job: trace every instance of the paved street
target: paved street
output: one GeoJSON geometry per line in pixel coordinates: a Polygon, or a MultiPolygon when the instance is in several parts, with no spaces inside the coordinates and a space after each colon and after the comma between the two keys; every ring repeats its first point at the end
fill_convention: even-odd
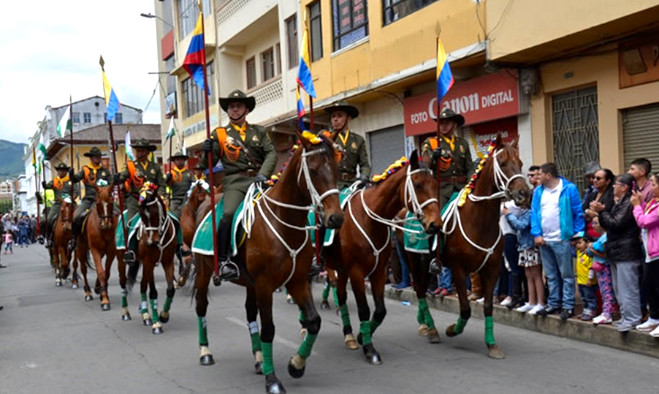
{"type": "MultiPolygon", "coordinates": [[[[143,326],[136,310],[140,294],[133,292],[129,303],[133,321],[123,322],[120,317],[117,271],[112,272],[110,292],[113,310],[102,313],[97,296],[93,302],[84,303],[82,289],[72,290],[70,283],[57,289],[43,246],[34,245],[27,249],[16,248],[13,255],[2,256],[2,263],[9,266],[0,272],[0,340],[0,393],[206,393],[264,393],[264,378],[253,373],[253,364],[244,316],[242,289],[231,284],[212,289],[208,317],[210,347],[217,363],[212,367],[201,367],[198,362],[196,314],[190,296],[178,291],[172,309],[172,317],[161,336],[152,335],[151,329],[143,326]]],[[[286,363],[300,342],[296,307],[286,304],[284,293],[275,295],[276,337],[274,347],[276,372],[289,393],[425,393],[448,392],[473,393],[654,393],[659,392],[659,360],[643,356],[499,325],[495,326],[495,334],[507,357],[501,361],[488,359],[483,341],[483,321],[472,319],[461,337],[449,339],[442,336],[443,344],[430,345],[416,334],[416,308],[387,300],[388,316],[373,339],[385,362],[380,366],[368,366],[359,352],[346,350],[343,346],[339,317],[333,312],[321,311],[323,326],[303,378],[295,381],[286,373],[286,363]]],[[[432,310],[433,315],[442,329],[457,318],[453,315],[432,310]]],[[[164,301],[164,280],[159,271],[160,306],[164,301]]],[[[358,326],[355,305],[351,304],[353,326],[358,326]]],[[[316,284],[315,295],[319,298],[320,286],[316,284]]]]}

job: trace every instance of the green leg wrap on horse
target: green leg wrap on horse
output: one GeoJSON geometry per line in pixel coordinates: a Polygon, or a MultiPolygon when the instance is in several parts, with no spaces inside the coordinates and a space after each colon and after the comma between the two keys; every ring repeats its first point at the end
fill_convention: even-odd
{"type": "Polygon", "coordinates": [[[262,346],[259,333],[254,333],[256,334],[250,334],[251,343],[252,347],[252,353],[262,350],[262,346]]]}
{"type": "Polygon", "coordinates": [[[314,344],[317,337],[317,334],[311,334],[307,333],[304,340],[301,344],[298,350],[298,355],[304,359],[306,360],[309,356],[311,354],[312,348],[314,344]]]}
{"type": "Polygon", "coordinates": [[[466,327],[467,320],[463,319],[462,317],[458,317],[458,319],[456,325],[454,326],[454,330],[453,330],[455,334],[460,334],[463,332],[465,325],[466,327]]]}
{"type": "Polygon", "coordinates": [[[332,287],[333,297],[335,305],[339,305],[338,296],[338,292],[337,287],[332,287]]]}
{"type": "Polygon", "coordinates": [[[428,307],[426,299],[419,299],[419,313],[416,318],[419,319],[419,314],[421,314],[421,319],[418,324],[424,324],[430,329],[434,329],[435,327],[434,321],[429,311],[429,307],[428,307]]]}
{"type": "Polygon", "coordinates": [[[198,317],[198,329],[199,345],[202,346],[208,346],[207,329],[206,318],[204,317],[198,317]]]}
{"type": "Polygon", "coordinates": [[[148,313],[148,309],[147,298],[146,293],[141,293],[140,314],[148,313]]]}
{"type": "Polygon", "coordinates": [[[330,286],[328,282],[325,282],[324,287],[322,293],[322,301],[327,301],[328,299],[330,288],[330,286]]]}
{"type": "Polygon", "coordinates": [[[262,371],[265,376],[269,375],[274,373],[273,356],[272,352],[273,350],[273,346],[272,342],[269,343],[265,342],[262,345],[263,360],[262,371]]]}
{"type": "Polygon", "coordinates": [[[157,312],[158,304],[157,299],[150,299],[151,311],[152,319],[154,323],[157,322],[158,322],[158,310],[157,312]]]}
{"type": "Polygon", "coordinates": [[[298,318],[300,322],[302,322],[306,321],[306,318],[304,313],[302,309],[299,309],[299,318],[298,318]]]}
{"type": "Polygon", "coordinates": [[[340,307],[340,312],[342,320],[343,326],[344,327],[350,326],[351,325],[350,320],[348,308],[347,304],[345,304],[340,307]]]}
{"type": "Polygon", "coordinates": [[[165,312],[169,312],[171,306],[172,300],[173,302],[173,297],[166,297],[165,303],[164,304],[163,309],[165,312]]]}
{"type": "Polygon", "coordinates": [[[487,345],[494,345],[495,343],[493,328],[494,324],[492,315],[488,317],[485,317],[485,341],[487,345]]]}
{"type": "Polygon", "coordinates": [[[128,306],[127,297],[127,293],[128,295],[127,288],[126,290],[125,288],[121,290],[121,304],[122,308],[127,308],[128,306]]]}
{"type": "Polygon", "coordinates": [[[425,324],[425,322],[424,305],[427,309],[427,300],[425,299],[419,299],[418,301],[417,320],[418,324],[425,324]]]}
{"type": "Polygon", "coordinates": [[[372,343],[371,332],[371,322],[369,321],[361,321],[360,324],[360,333],[362,336],[362,342],[365,346],[372,343]]]}

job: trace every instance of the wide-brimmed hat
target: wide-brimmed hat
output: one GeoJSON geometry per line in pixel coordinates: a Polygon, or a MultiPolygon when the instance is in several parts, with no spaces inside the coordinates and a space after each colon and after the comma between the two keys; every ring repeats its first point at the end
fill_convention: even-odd
{"type": "Polygon", "coordinates": [[[170,160],[174,160],[177,159],[182,158],[186,160],[190,157],[189,156],[181,151],[176,151],[170,158],[170,160]]]}
{"type": "Polygon", "coordinates": [[[155,151],[157,147],[149,142],[149,141],[143,138],[140,138],[133,143],[131,144],[133,149],[141,148],[146,149],[149,151],[155,151]]]}
{"type": "Polygon", "coordinates": [[[448,108],[444,108],[446,109],[442,110],[439,116],[439,120],[452,120],[456,123],[458,127],[463,125],[465,122],[465,120],[463,116],[455,112],[452,109],[448,108]]]}
{"type": "Polygon", "coordinates": [[[330,114],[337,111],[342,111],[344,112],[353,119],[357,118],[359,115],[359,110],[354,106],[345,101],[339,101],[324,109],[330,114]]]}
{"type": "Polygon", "coordinates": [[[84,154],[85,157],[91,157],[98,156],[102,156],[102,152],[101,151],[98,147],[92,147],[90,151],[85,153],[84,154]]]}
{"type": "Polygon", "coordinates": [[[61,170],[68,171],[69,167],[70,168],[67,164],[63,163],[59,163],[58,165],[54,167],[57,170],[61,170]]]}
{"type": "Polygon", "coordinates": [[[219,103],[222,109],[226,112],[228,111],[228,107],[231,102],[242,102],[246,105],[247,109],[251,112],[255,108],[256,104],[256,99],[252,96],[248,96],[240,90],[237,89],[232,92],[226,97],[219,97],[219,103]]]}

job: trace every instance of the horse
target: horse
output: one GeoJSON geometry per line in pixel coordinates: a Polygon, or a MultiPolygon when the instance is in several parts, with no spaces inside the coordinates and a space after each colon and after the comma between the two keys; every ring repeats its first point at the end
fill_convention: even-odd
{"type": "MultiPolygon", "coordinates": [[[[312,207],[317,210],[323,224],[328,228],[339,228],[343,221],[343,213],[340,208],[336,183],[338,165],[334,143],[337,133],[317,137],[307,132],[300,135],[300,144],[293,153],[284,171],[275,185],[253,201],[249,190],[245,202],[250,208],[246,215],[250,218],[251,225],[246,228],[247,237],[238,251],[238,263],[242,275],[235,283],[246,287],[245,307],[255,362],[255,372],[265,374],[265,388],[267,393],[285,393],[284,386],[276,376],[273,364],[272,345],[275,330],[272,314],[272,304],[273,292],[281,286],[285,287],[300,309],[300,321],[308,331],[296,354],[288,362],[288,374],[294,378],[299,378],[304,375],[306,363],[320,328],[321,319],[314,305],[309,280],[313,252],[306,225],[307,213],[312,207]],[[260,332],[256,320],[257,312],[260,316],[262,328],[260,332]]],[[[215,362],[208,347],[206,320],[208,284],[214,269],[213,257],[197,253],[195,257],[199,267],[196,279],[196,307],[199,327],[200,364],[211,365],[215,362]]]]}
{"type": "Polygon", "coordinates": [[[357,350],[359,343],[368,362],[374,365],[382,364],[381,357],[373,345],[372,335],[384,319],[386,312],[384,297],[384,289],[388,262],[391,251],[391,237],[390,226],[401,227],[394,219],[397,213],[404,207],[408,208],[423,225],[424,231],[430,234],[437,233],[440,227],[440,219],[436,183],[429,168],[420,163],[416,151],[411,154],[409,162],[396,163],[391,167],[394,172],[378,182],[375,187],[358,190],[350,195],[344,208],[346,219],[342,227],[336,232],[334,244],[326,248],[325,254],[327,265],[338,273],[337,288],[339,307],[343,323],[344,344],[348,349],[357,350]],[[349,279],[357,304],[360,323],[360,332],[356,342],[353,334],[346,302],[347,296],[346,286],[349,279]],[[370,282],[375,308],[371,321],[369,321],[370,312],[365,291],[365,281],[367,277],[370,282]]]}
{"type": "Polygon", "coordinates": [[[114,234],[118,223],[118,215],[114,215],[114,198],[112,194],[112,185],[108,186],[96,186],[96,200],[90,211],[85,223],[84,228],[77,244],[76,257],[80,262],[82,275],[84,280],[85,301],[92,301],[93,297],[87,278],[88,255],[91,251],[97,276],[95,291],[101,295],[101,310],[106,311],[110,310],[111,306],[107,291],[113,260],[117,257],[121,292],[122,314],[122,321],[132,320],[127,307],[126,268],[122,253],[117,253],[114,234]],[[102,264],[102,260],[105,256],[105,265],[102,264]]]}
{"type": "Polygon", "coordinates": [[[137,256],[138,263],[130,268],[128,274],[129,285],[135,282],[140,263],[143,267],[140,290],[141,294],[140,311],[144,326],[151,326],[153,334],[163,334],[162,323],[167,323],[171,317],[169,311],[175,294],[174,279],[174,259],[177,246],[175,225],[172,218],[168,215],[166,205],[162,198],[156,191],[156,185],[146,182],[140,192],[139,214],[140,220],[136,230],[138,243],[137,256]],[[158,295],[154,277],[154,269],[158,264],[162,264],[167,284],[166,298],[162,312],[158,315],[157,304],[158,295]],[[147,286],[149,287],[149,298],[151,311],[149,316],[146,296],[147,286]]]}
{"type": "Polygon", "coordinates": [[[202,218],[210,209],[210,204],[204,204],[209,198],[210,193],[208,183],[202,180],[194,182],[189,193],[189,196],[182,210],[180,220],[179,220],[183,236],[184,248],[187,249],[183,253],[184,257],[179,266],[179,278],[177,282],[179,287],[183,287],[186,283],[190,270],[194,265],[189,258],[185,255],[189,253],[189,248],[192,244],[195,232],[198,226],[197,220],[199,211],[203,212],[202,218]]]}
{"type": "MultiPolygon", "coordinates": [[[[446,248],[443,258],[444,263],[453,270],[453,279],[459,299],[460,315],[456,323],[446,327],[446,336],[453,337],[462,333],[471,313],[466,286],[466,276],[473,272],[479,274],[482,282],[484,299],[485,337],[489,357],[500,360],[506,356],[494,339],[492,314],[493,306],[493,291],[500,273],[503,244],[499,225],[501,200],[507,197],[512,198],[519,206],[529,200],[532,194],[529,184],[521,173],[522,164],[519,155],[517,139],[509,144],[503,142],[499,134],[489,149],[491,153],[483,160],[471,182],[447,208],[443,216],[442,230],[446,238],[446,248]],[[464,201],[464,205],[459,206],[460,201],[464,201]]],[[[427,266],[420,264],[413,259],[410,267],[416,286],[417,297],[424,300],[427,287],[427,266]]],[[[426,307],[426,314],[419,330],[420,334],[424,329],[423,324],[433,321],[426,307]]]]}
{"type": "Polygon", "coordinates": [[[52,258],[54,262],[56,277],[56,287],[62,286],[62,280],[66,279],[70,271],[69,264],[71,257],[71,251],[68,246],[69,241],[72,237],[72,219],[75,208],[75,202],[67,198],[58,198],[60,205],[59,215],[55,225],[53,236],[52,258]]]}

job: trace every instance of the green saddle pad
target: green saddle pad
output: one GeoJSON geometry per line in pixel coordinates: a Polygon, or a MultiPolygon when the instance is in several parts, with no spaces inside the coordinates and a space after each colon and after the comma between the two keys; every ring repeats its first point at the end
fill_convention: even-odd
{"type": "MultiPolygon", "coordinates": [[[[406,251],[414,253],[428,254],[430,251],[429,240],[433,237],[433,245],[432,250],[435,250],[437,246],[437,235],[431,236],[424,233],[423,226],[418,220],[414,219],[414,215],[408,211],[406,218],[409,220],[405,222],[404,228],[413,231],[422,232],[420,233],[404,232],[404,247],[406,251]]],[[[440,214],[443,215],[445,211],[453,200],[455,200],[459,194],[459,192],[454,192],[449,200],[442,208],[440,214]]]]}
{"type": "MultiPolygon", "coordinates": [[[[117,250],[125,250],[125,245],[123,229],[123,221],[126,220],[127,210],[125,210],[122,216],[119,220],[118,225],[115,231],[115,241],[117,250]]],[[[137,224],[140,222],[140,218],[137,214],[126,223],[128,223],[127,232],[130,244],[132,250],[135,242],[134,237],[137,228],[137,224]]],[[[183,237],[178,218],[172,212],[168,212],[168,214],[175,224],[177,245],[183,245],[183,237]]]]}
{"type": "MultiPolygon", "coordinates": [[[[330,246],[334,242],[335,229],[325,229],[325,234],[323,242],[324,247],[330,246]]],[[[339,197],[340,207],[343,209],[348,197],[349,197],[353,190],[350,190],[350,188],[345,188],[340,192],[339,197]]],[[[308,213],[308,217],[307,226],[316,226],[315,214],[312,210],[308,213]]],[[[310,238],[313,246],[315,244],[315,230],[310,230],[310,238]]]]}

